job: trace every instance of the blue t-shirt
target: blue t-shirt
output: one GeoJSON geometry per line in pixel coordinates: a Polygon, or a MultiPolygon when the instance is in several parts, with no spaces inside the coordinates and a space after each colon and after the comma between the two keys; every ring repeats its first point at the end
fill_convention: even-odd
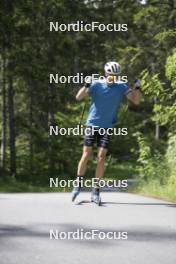
{"type": "Polygon", "coordinates": [[[94,81],[91,85],[89,89],[89,93],[92,99],[92,101],[87,120],[86,125],[89,126],[95,126],[101,128],[112,128],[113,124],[117,122],[117,115],[119,107],[123,100],[126,95],[129,88],[128,88],[127,84],[126,84],[122,82],[114,83],[110,85],[108,85],[106,81],[94,81]]]}

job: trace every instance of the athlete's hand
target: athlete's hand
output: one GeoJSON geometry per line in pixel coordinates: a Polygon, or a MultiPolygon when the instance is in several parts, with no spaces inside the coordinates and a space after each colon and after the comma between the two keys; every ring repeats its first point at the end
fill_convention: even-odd
{"type": "Polygon", "coordinates": [[[139,79],[136,79],[135,81],[134,88],[136,89],[140,89],[141,85],[141,83],[139,79]]]}
{"type": "Polygon", "coordinates": [[[87,76],[85,79],[85,84],[83,85],[87,88],[89,88],[92,82],[92,80],[91,76],[87,76]]]}

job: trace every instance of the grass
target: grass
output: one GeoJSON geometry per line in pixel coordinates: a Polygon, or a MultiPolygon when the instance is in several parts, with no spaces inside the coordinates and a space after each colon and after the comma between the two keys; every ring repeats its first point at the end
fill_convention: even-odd
{"type": "MultiPolygon", "coordinates": [[[[136,168],[136,164],[133,162],[119,162],[111,164],[106,164],[104,176],[104,179],[115,179],[117,180],[130,179],[134,178],[138,174],[136,168]]],[[[95,171],[95,164],[92,164],[88,171],[88,178],[90,178],[94,175],[95,171]]]]}
{"type": "Polygon", "coordinates": [[[134,163],[126,162],[122,163],[121,163],[107,167],[107,169],[105,169],[105,178],[110,179],[116,179],[120,180],[125,179],[130,179],[134,178],[137,174],[137,172],[136,167],[134,163]]]}
{"type": "MultiPolygon", "coordinates": [[[[138,185],[129,190],[131,192],[148,196],[162,199],[173,202],[176,202],[176,196],[175,187],[170,184],[162,185],[156,180],[149,181],[151,182],[140,181],[138,185]]],[[[8,179],[0,181],[0,192],[7,192],[11,193],[16,192],[67,192],[72,190],[68,188],[54,187],[50,188],[48,182],[48,185],[37,184],[37,185],[31,183],[23,182],[18,181],[14,179],[8,178],[8,179]]],[[[104,180],[111,179],[119,180],[128,179],[138,179],[138,173],[136,168],[136,164],[133,162],[124,162],[122,163],[110,164],[105,170],[104,180]]],[[[87,173],[88,177],[86,178],[90,178],[94,175],[95,165],[96,164],[92,164],[89,168],[87,173]]],[[[64,175],[61,179],[65,179],[64,175]]]]}
{"type": "Polygon", "coordinates": [[[175,186],[170,184],[162,185],[156,180],[154,181],[146,182],[142,181],[136,188],[131,191],[137,194],[141,194],[143,195],[152,197],[157,198],[163,199],[167,201],[174,202],[176,202],[176,197],[175,186]]]}
{"type": "MultiPolygon", "coordinates": [[[[66,192],[72,190],[68,188],[54,187],[50,188],[49,186],[49,182],[48,181],[48,185],[40,183],[36,184],[27,182],[23,182],[10,177],[5,180],[0,180],[0,192],[7,192],[11,193],[22,192],[66,192]]],[[[124,163],[112,164],[110,164],[105,170],[105,174],[104,179],[117,179],[115,180],[129,179],[133,178],[136,173],[135,167],[133,163],[127,162],[124,163]]],[[[89,166],[87,174],[87,178],[92,178],[90,177],[94,176],[95,170],[95,164],[91,164],[91,166],[89,166]]],[[[68,179],[67,175],[62,177],[58,177],[61,179],[68,179]]]]}
{"type": "Polygon", "coordinates": [[[60,187],[54,187],[50,188],[48,184],[48,186],[37,185],[31,184],[33,183],[22,182],[15,180],[1,180],[0,183],[0,193],[12,193],[33,192],[62,192],[71,191],[67,188],[68,189],[64,189],[60,187]]]}

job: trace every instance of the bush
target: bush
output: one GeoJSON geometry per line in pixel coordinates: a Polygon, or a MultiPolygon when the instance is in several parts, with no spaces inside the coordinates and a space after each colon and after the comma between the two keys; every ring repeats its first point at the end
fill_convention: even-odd
{"type": "Polygon", "coordinates": [[[157,150],[153,150],[152,147],[154,144],[140,134],[138,133],[137,139],[138,139],[139,148],[138,169],[141,179],[148,181],[154,180],[158,180],[161,184],[164,184],[166,180],[167,170],[167,166],[164,155],[157,150]]]}
{"type": "Polygon", "coordinates": [[[168,182],[169,185],[172,185],[176,187],[176,135],[171,135],[168,141],[168,146],[166,154],[166,160],[168,165],[169,171],[169,177],[170,175],[168,182]]]}
{"type": "Polygon", "coordinates": [[[155,150],[154,155],[152,152],[152,148],[153,144],[149,142],[146,138],[138,134],[139,152],[139,156],[138,161],[139,163],[138,168],[139,174],[141,178],[138,188],[138,190],[140,193],[152,195],[157,197],[164,198],[174,201],[176,200],[176,192],[175,194],[176,182],[176,136],[171,134],[168,141],[167,151],[164,155],[160,152],[155,150]]]}

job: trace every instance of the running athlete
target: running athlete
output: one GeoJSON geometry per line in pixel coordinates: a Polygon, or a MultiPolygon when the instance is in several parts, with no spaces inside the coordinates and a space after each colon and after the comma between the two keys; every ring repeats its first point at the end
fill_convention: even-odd
{"type": "Polygon", "coordinates": [[[85,136],[82,156],[78,164],[77,175],[77,179],[78,183],[76,188],[75,186],[72,192],[72,201],[74,201],[79,194],[81,189],[81,182],[86,171],[87,163],[91,154],[93,146],[96,141],[98,149],[97,158],[97,164],[95,173],[96,183],[94,187],[93,185],[91,196],[91,201],[96,203],[96,204],[100,205],[101,201],[100,194],[100,190],[98,182],[103,177],[105,160],[108,148],[109,138],[110,138],[107,132],[106,134],[107,129],[112,128],[117,121],[117,116],[119,108],[125,97],[131,102],[137,106],[140,102],[140,82],[138,79],[135,83],[133,89],[130,89],[126,83],[122,82],[118,82],[117,79],[120,73],[120,67],[119,63],[113,61],[111,62],[107,62],[104,67],[105,75],[105,81],[100,80],[92,81],[92,83],[86,83],[78,92],[76,96],[76,100],[80,101],[88,95],[92,96],[91,97],[92,101],[87,120],[86,125],[87,128],[91,129],[92,132],[85,136]],[[105,134],[100,133],[101,127],[105,130],[105,134]]]}

